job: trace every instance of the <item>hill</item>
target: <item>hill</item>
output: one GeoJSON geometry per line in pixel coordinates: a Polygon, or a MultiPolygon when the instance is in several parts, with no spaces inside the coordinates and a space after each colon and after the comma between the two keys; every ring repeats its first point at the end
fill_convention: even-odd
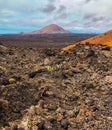
{"type": "Polygon", "coordinates": [[[31,34],[29,35],[36,34],[60,34],[58,33],[65,34],[69,34],[70,32],[55,24],[50,24],[52,25],[49,25],[39,30],[34,31],[30,32],[26,32],[22,34],[31,34]]]}
{"type": "MultiPolygon", "coordinates": [[[[82,41],[80,43],[81,44],[89,43],[94,44],[102,44],[107,45],[112,47],[112,30],[111,30],[107,32],[93,37],[82,41]]],[[[77,43],[73,44],[62,49],[64,50],[68,50],[76,46],[76,44],[79,44],[77,43]]]]}

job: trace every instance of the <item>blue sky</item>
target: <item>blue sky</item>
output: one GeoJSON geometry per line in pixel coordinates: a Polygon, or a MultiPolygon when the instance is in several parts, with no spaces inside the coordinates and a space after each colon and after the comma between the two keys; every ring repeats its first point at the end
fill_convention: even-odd
{"type": "Polygon", "coordinates": [[[112,0],[0,0],[0,34],[9,33],[11,33],[24,32],[37,30],[47,25],[52,24],[57,24],[61,26],[67,30],[74,32],[84,33],[101,33],[112,29],[112,0]]]}

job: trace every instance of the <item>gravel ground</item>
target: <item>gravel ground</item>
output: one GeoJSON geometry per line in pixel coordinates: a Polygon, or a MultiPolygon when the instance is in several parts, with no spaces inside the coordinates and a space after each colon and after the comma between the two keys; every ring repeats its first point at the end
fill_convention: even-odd
{"type": "Polygon", "coordinates": [[[112,49],[107,46],[103,45],[94,45],[88,44],[82,45],[78,44],[75,48],[64,52],[59,49],[47,49],[25,48],[10,47],[8,48],[1,45],[0,48],[0,130],[111,130],[112,128],[112,64],[112,49]]]}

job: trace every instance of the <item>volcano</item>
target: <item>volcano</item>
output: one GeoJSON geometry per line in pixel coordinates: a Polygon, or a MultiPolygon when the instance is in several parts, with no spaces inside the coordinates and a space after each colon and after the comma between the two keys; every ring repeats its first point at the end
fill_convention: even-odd
{"type": "Polygon", "coordinates": [[[70,32],[55,24],[50,24],[52,25],[49,25],[39,30],[34,31],[30,32],[26,32],[22,34],[32,34],[30,35],[35,34],[69,34],[70,32]]]}
{"type": "MultiPolygon", "coordinates": [[[[112,30],[109,31],[102,34],[100,34],[91,38],[81,41],[80,44],[84,44],[88,43],[93,44],[100,44],[107,45],[111,47],[112,47],[112,30]]],[[[63,50],[67,50],[71,49],[77,45],[79,43],[75,43],[75,44],[70,45],[62,49],[63,50]]]]}

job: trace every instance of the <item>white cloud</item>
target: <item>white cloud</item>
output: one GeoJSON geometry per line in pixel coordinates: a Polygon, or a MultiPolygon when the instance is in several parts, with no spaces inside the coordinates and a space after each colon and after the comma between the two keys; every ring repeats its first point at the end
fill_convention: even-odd
{"type": "Polygon", "coordinates": [[[37,27],[44,26],[48,24],[54,23],[59,24],[64,27],[72,30],[73,29],[91,29],[108,30],[112,28],[112,0],[31,0],[33,1],[29,0],[0,0],[0,26],[2,22],[2,25],[7,26],[5,25],[12,26],[15,24],[17,24],[19,26],[23,26],[25,25],[31,27],[37,27]],[[51,11],[50,13],[46,13],[46,12],[41,10],[46,9],[47,9],[48,12],[51,11]],[[52,7],[48,8],[49,3],[51,5],[55,8],[50,8],[52,7]]]}
{"type": "Polygon", "coordinates": [[[0,16],[3,17],[12,17],[16,15],[14,11],[7,9],[4,9],[0,10],[0,16]]]}

